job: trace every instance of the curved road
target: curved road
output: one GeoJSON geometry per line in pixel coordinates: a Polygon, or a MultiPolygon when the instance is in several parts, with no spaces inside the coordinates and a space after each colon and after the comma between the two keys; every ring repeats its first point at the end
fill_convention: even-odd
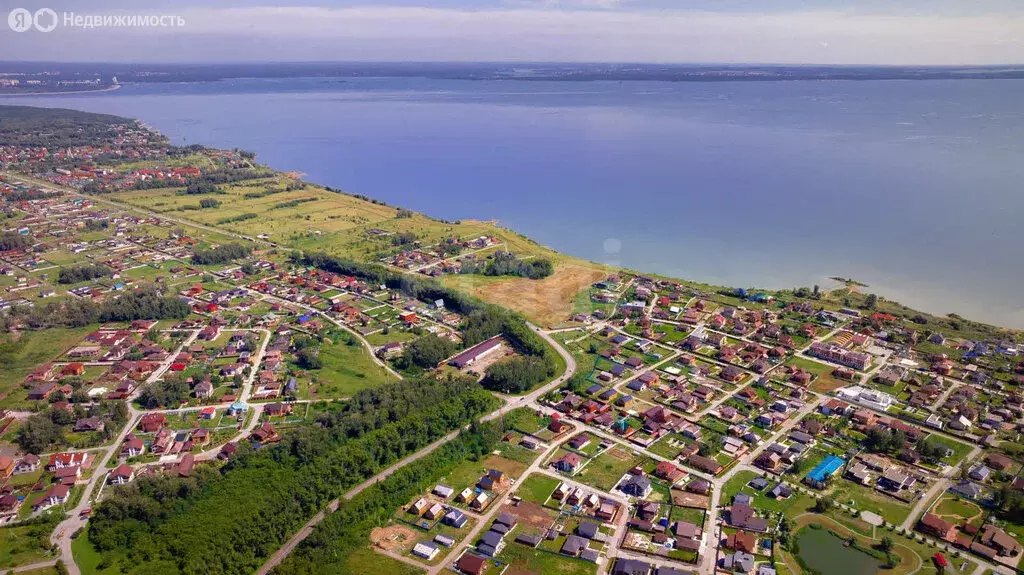
{"type": "MultiPolygon", "coordinates": [[[[536,400],[561,385],[575,373],[577,366],[574,358],[546,333],[533,324],[527,324],[562,356],[566,363],[566,369],[562,375],[525,396],[505,396],[506,403],[500,408],[481,418],[481,421],[490,421],[503,416],[514,409],[534,404],[536,400]]],[[[345,493],[342,498],[348,500],[407,465],[433,452],[442,445],[455,438],[463,430],[459,429],[450,433],[409,456],[392,465],[345,493]]],[[[326,517],[326,513],[322,511],[315,515],[275,553],[271,556],[257,572],[257,575],[266,575],[286,558],[295,548],[300,543],[312,533],[314,527],[326,517]]],[[[329,512],[335,511],[340,503],[341,497],[327,504],[329,512]]]]}

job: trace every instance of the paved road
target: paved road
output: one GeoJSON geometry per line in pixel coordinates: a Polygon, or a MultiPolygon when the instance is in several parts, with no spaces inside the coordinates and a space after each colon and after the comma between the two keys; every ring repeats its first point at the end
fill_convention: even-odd
{"type": "MultiPolygon", "coordinates": [[[[510,497],[509,493],[505,493],[502,497],[492,503],[488,511],[480,516],[473,528],[458,544],[453,547],[446,560],[437,565],[427,568],[427,575],[438,575],[444,568],[446,563],[454,563],[462,553],[464,549],[476,541],[482,531],[489,528],[494,518],[510,497]]],[[[518,479],[517,483],[524,481],[527,476],[540,470],[542,463],[557,448],[558,443],[553,442],[547,446],[541,455],[537,457],[518,479]]]]}
{"type": "Polygon", "coordinates": [[[392,376],[398,379],[403,379],[403,377],[377,356],[373,347],[363,335],[346,325],[336,320],[329,315],[314,307],[275,296],[270,294],[266,294],[244,287],[248,291],[266,300],[275,301],[284,305],[296,306],[302,308],[318,317],[322,317],[332,323],[332,324],[356,337],[368,352],[372,360],[379,366],[385,370],[392,376]]]}
{"type": "Polygon", "coordinates": [[[60,192],[96,203],[104,204],[118,208],[122,210],[138,212],[157,219],[173,222],[186,226],[197,228],[224,236],[232,237],[275,248],[291,251],[291,248],[279,245],[273,242],[267,241],[222,229],[212,227],[193,221],[148,210],[95,195],[83,194],[73,189],[59,185],[43,180],[19,174],[8,172],[0,172],[10,179],[38,186],[42,188],[60,192]]]}
{"type": "MultiPolygon", "coordinates": [[[[566,370],[562,375],[545,385],[524,396],[518,397],[514,396],[506,397],[506,403],[499,409],[481,418],[481,421],[490,421],[503,416],[515,409],[534,404],[537,399],[560,386],[576,372],[576,360],[552,338],[533,324],[528,324],[531,328],[554,348],[566,362],[566,370]]],[[[389,476],[399,469],[433,452],[438,448],[456,437],[462,429],[452,432],[427,446],[383,470],[345,493],[342,498],[348,500],[389,476]]],[[[276,552],[268,560],[257,572],[258,575],[267,575],[274,567],[278,565],[294,550],[297,545],[311,534],[315,526],[325,518],[325,514],[322,510],[312,518],[276,552]]],[[[329,509],[333,512],[341,502],[339,498],[328,504],[329,509]]],[[[468,429],[468,424],[463,429],[468,429]]]]}
{"type": "MultiPolygon", "coordinates": [[[[913,528],[919,516],[924,513],[930,503],[941,493],[953,485],[954,478],[950,477],[957,472],[960,467],[949,467],[945,472],[943,477],[936,479],[930,488],[915,504],[910,513],[900,527],[905,530],[909,530],[913,528]]],[[[978,456],[982,450],[976,445],[964,459],[961,465],[966,466],[978,456]]]]}
{"type": "Polygon", "coordinates": [[[6,573],[15,573],[27,571],[39,570],[55,566],[57,559],[47,561],[24,565],[13,567],[2,572],[6,573]]]}

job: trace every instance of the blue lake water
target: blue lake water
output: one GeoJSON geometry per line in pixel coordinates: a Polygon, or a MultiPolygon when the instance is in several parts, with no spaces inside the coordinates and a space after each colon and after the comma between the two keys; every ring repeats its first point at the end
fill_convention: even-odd
{"type": "Polygon", "coordinates": [[[114,93],[0,98],[1,103],[65,107],[137,117],[180,142],[249,149],[274,168],[304,172],[309,180],[372,196],[439,217],[494,219],[561,251],[592,260],[720,284],[777,288],[827,283],[828,275],[850,276],[871,285],[871,291],[937,313],[955,312],[1004,325],[1024,327],[1022,246],[1024,241],[1024,81],[817,81],[717,83],[468,81],[427,79],[363,78],[359,79],[235,80],[215,83],[127,86],[114,93]]]}

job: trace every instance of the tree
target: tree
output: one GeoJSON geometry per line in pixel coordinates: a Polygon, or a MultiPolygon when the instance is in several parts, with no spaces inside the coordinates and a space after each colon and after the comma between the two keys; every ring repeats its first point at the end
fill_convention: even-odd
{"type": "Polygon", "coordinates": [[[66,266],[61,268],[58,274],[58,283],[63,284],[72,284],[104,277],[111,275],[111,271],[109,267],[101,264],[77,264],[79,265],[66,266]]]}
{"type": "Polygon", "coordinates": [[[29,417],[18,431],[16,441],[23,451],[36,454],[43,453],[50,445],[62,443],[63,439],[63,432],[60,426],[53,422],[49,414],[45,412],[40,412],[29,417]]]}
{"type": "Polygon", "coordinates": [[[456,349],[456,345],[448,339],[442,338],[434,334],[428,334],[413,341],[407,346],[403,356],[410,365],[415,365],[425,369],[430,369],[435,367],[453,354],[456,349]]]}
{"type": "Polygon", "coordinates": [[[221,264],[248,257],[252,250],[251,247],[235,243],[229,243],[205,250],[197,250],[193,253],[192,260],[194,264],[200,265],[221,264]]]}
{"type": "Polygon", "coordinates": [[[813,511],[817,513],[825,513],[831,509],[833,505],[833,500],[829,498],[825,497],[817,498],[813,510],[813,511]]]}
{"type": "Polygon", "coordinates": [[[32,239],[28,236],[24,236],[14,232],[4,232],[0,237],[0,251],[4,251],[24,249],[30,247],[33,243],[32,239]]]}
{"type": "Polygon", "coordinates": [[[314,370],[320,370],[323,366],[323,362],[319,354],[319,350],[316,348],[308,347],[303,349],[297,354],[298,364],[305,369],[314,370]]]}
{"type": "Polygon", "coordinates": [[[873,310],[877,308],[878,298],[877,294],[868,294],[868,295],[865,301],[865,307],[870,310],[873,310]]]}
{"type": "Polygon", "coordinates": [[[482,382],[483,388],[505,393],[519,393],[527,391],[545,379],[550,375],[549,366],[542,358],[534,356],[516,356],[496,363],[489,368],[487,375],[482,382]]]}
{"type": "Polygon", "coordinates": [[[814,284],[812,292],[813,297],[817,299],[820,298],[820,288],[818,284],[814,284]]]}
{"type": "Polygon", "coordinates": [[[880,550],[887,554],[891,552],[894,546],[893,541],[890,536],[883,536],[879,545],[880,550]]]}
{"type": "Polygon", "coordinates": [[[721,435],[714,433],[710,433],[705,436],[699,449],[699,455],[706,457],[710,457],[722,450],[723,440],[721,435]]]}

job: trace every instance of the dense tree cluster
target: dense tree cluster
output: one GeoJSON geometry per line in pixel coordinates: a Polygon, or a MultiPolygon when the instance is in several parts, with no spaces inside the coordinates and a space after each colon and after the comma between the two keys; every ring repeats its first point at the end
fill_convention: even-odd
{"type": "Polygon", "coordinates": [[[25,106],[0,106],[0,145],[23,146],[39,146],[53,149],[85,145],[93,145],[98,141],[112,140],[116,135],[116,126],[135,125],[134,121],[125,118],[109,115],[91,113],[67,109],[29,107],[25,106]]]}
{"type": "Polygon", "coordinates": [[[199,265],[221,264],[248,257],[252,250],[251,247],[235,243],[231,243],[218,246],[214,248],[203,250],[196,250],[192,257],[192,263],[199,265]]]}
{"type": "Polygon", "coordinates": [[[869,430],[865,440],[865,444],[868,450],[874,452],[882,452],[884,453],[898,451],[902,449],[906,443],[906,435],[900,430],[893,431],[880,427],[876,427],[869,430]]]}
{"type": "Polygon", "coordinates": [[[127,421],[128,413],[126,405],[122,402],[101,402],[88,405],[78,403],[71,409],[48,407],[29,416],[18,430],[15,440],[24,452],[40,454],[66,445],[65,430],[79,419],[92,416],[104,420],[105,428],[99,435],[97,443],[110,440],[121,426],[127,421]]]}
{"type": "Polygon", "coordinates": [[[946,454],[948,447],[937,441],[925,438],[919,441],[915,449],[927,463],[933,464],[937,464],[946,454]]]}
{"type": "Polygon", "coordinates": [[[218,194],[222,194],[226,193],[215,184],[209,181],[196,180],[189,183],[184,191],[185,195],[197,195],[218,194]]]}
{"type": "Polygon", "coordinates": [[[394,234],[391,238],[391,243],[395,246],[405,246],[416,242],[417,236],[412,232],[407,231],[394,234]]]}
{"type": "Polygon", "coordinates": [[[310,347],[302,349],[297,353],[297,362],[300,367],[310,370],[320,370],[323,366],[323,361],[320,356],[318,349],[310,347]]]}
{"type": "Polygon", "coordinates": [[[554,375],[553,366],[540,357],[534,356],[516,356],[494,364],[488,369],[487,374],[482,383],[485,388],[504,393],[522,393],[531,389],[538,383],[554,375]]]}
{"type": "Polygon", "coordinates": [[[161,407],[174,408],[187,401],[192,390],[183,374],[172,374],[164,377],[162,381],[153,382],[143,387],[137,400],[140,405],[147,409],[153,409],[161,407]]]}
{"type": "Polygon", "coordinates": [[[99,278],[111,276],[111,269],[105,265],[92,263],[84,263],[75,265],[67,266],[61,268],[58,275],[58,283],[63,284],[73,284],[85,281],[90,281],[99,278]]]}
{"type": "MultiPolygon", "coordinates": [[[[372,284],[383,284],[392,289],[398,290],[410,297],[429,302],[443,300],[446,308],[463,315],[467,318],[461,327],[464,346],[472,346],[500,333],[521,355],[541,357],[554,370],[558,362],[555,352],[530,328],[522,317],[504,308],[485,303],[473,297],[442,285],[435,280],[399,273],[375,264],[365,264],[324,254],[299,255],[292,253],[296,262],[343,275],[356,276],[372,284]]],[[[539,384],[544,378],[532,383],[539,384]]]]}
{"type": "Polygon", "coordinates": [[[204,209],[211,208],[215,208],[220,206],[222,204],[219,200],[212,198],[204,198],[200,200],[200,207],[204,209]]]}
{"type": "Polygon", "coordinates": [[[417,366],[424,369],[431,369],[455,353],[458,349],[455,343],[447,339],[429,333],[408,344],[401,358],[396,363],[401,370],[411,366],[417,366]]]}
{"type": "Polygon", "coordinates": [[[254,451],[243,445],[220,472],[199,468],[191,479],[142,478],[107,495],[94,512],[88,536],[95,547],[109,559],[124,558],[122,567],[140,575],[171,573],[200,574],[251,573],[305,521],[328,502],[383,467],[462,426],[494,408],[496,400],[472,381],[462,380],[397,382],[357,393],[350,402],[318,417],[319,426],[299,429],[286,434],[280,443],[254,451]]]}
{"type": "Polygon", "coordinates": [[[99,322],[114,321],[130,321],[140,319],[184,319],[191,311],[187,303],[173,296],[166,296],[152,288],[141,288],[104,302],[96,303],[86,299],[74,299],[50,302],[44,305],[32,307],[14,306],[8,312],[10,317],[6,322],[15,323],[11,320],[23,320],[29,327],[38,329],[58,326],[79,327],[99,322]]]}
{"type": "Polygon", "coordinates": [[[491,276],[511,276],[526,277],[532,279],[541,279],[549,276],[555,271],[552,262],[546,258],[522,259],[507,251],[498,251],[491,258],[480,260],[467,260],[462,262],[461,274],[481,274],[491,276]]]}
{"type": "Polygon", "coordinates": [[[30,237],[13,232],[5,232],[0,235],[0,251],[16,250],[28,248],[32,246],[33,242],[30,237]]]}
{"type": "Polygon", "coordinates": [[[483,424],[475,424],[456,439],[447,443],[429,456],[405,466],[390,476],[339,507],[337,511],[327,516],[274,572],[283,575],[292,575],[314,573],[345,573],[352,572],[346,561],[351,552],[364,548],[371,529],[387,522],[397,508],[439,481],[465,460],[478,461],[497,447],[504,431],[497,421],[483,424]]]}
{"type": "Polygon", "coordinates": [[[85,221],[84,228],[85,230],[94,232],[97,231],[102,231],[108,229],[110,224],[109,220],[105,218],[93,218],[85,221]]]}
{"type": "Polygon", "coordinates": [[[1011,485],[1004,484],[1002,487],[993,493],[993,504],[999,517],[1018,524],[1024,522],[1024,493],[1014,489],[1011,485]]]}

